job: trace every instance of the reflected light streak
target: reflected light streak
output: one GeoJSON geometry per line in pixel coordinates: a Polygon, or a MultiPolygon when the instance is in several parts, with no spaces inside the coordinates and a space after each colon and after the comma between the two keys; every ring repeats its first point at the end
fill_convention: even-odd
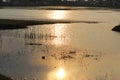
{"type": "Polygon", "coordinates": [[[64,68],[62,67],[60,67],[52,71],[48,74],[48,80],[66,80],[67,76],[67,74],[64,68]]]}
{"type": "Polygon", "coordinates": [[[54,29],[54,33],[56,37],[57,35],[57,37],[53,39],[52,43],[56,45],[60,45],[64,43],[62,39],[62,38],[64,34],[64,25],[59,24],[55,24],[54,29]]]}
{"type": "Polygon", "coordinates": [[[62,36],[62,35],[64,31],[64,26],[60,24],[55,24],[55,28],[54,26],[55,31],[55,35],[58,36],[62,36]]]}
{"type": "Polygon", "coordinates": [[[56,46],[61,45],[63,44],[63,43],[60,38],[56,38],[53,40],[53,44],[58,45],[56,46]]]}
{"type": "Polygon", "coordinates": [[[59,68],[57,72],[56,71],[56,75],[57,79],[62,80],[60,79],[64,79],[66,74],[64,69],[63,68],[59,68]]]}
{"type": "Polygon", "coordinates": [[[65,19],[66,15],[66,12],[64,11],[55,11],[51,13],[50,16],[52,19],[65,19]]]}

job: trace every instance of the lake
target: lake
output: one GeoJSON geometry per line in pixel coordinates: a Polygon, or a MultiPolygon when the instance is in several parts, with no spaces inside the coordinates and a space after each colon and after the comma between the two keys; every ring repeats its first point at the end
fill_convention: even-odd
{"type": "Polygon", "coordinates": [[[120,75],[120,62],[119,64],[120,56],[120,34],[119,32],[115,32],[111,30],[116,25],[120,24],[120,13],[119,9],[115,9],[93,8],[80,8],[76,10],[75,9],[67,10],[47,10],[46,8],[42,9],[41,8],[35,9],[26,8],[22,9],[23,8],[16,9],[6,8],[4,9],[0,9],[0,19],[6,19],[27,20],[50,21],[55,21],[59,20],[64,22],[65,20],[69,20],[74,22],[73,23],[63,23],[49,24],[39,25],[27,26],[27,28],[23,29],[12,29],[0,30],[0,74],[2,74],[10,77],[14,80],[119,80],[120,78],[119,73],[120,75]],[[80,22],[75,22],[73,21],[78,21],[80,22]]]}

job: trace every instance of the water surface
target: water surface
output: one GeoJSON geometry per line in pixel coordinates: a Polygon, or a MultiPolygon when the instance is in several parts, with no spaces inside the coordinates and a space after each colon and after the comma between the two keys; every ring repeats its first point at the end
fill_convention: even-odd
{"type": "Polygon", "coordinates": [[[107,10],[100,9],[98,10],[89,9],[75,10],[37,10],[31,9],[33,10],[27,9],[0,9],[0,17],[1,19],[36,20],[42,20],[46,21],[55,20],[59,20],[66,21],[64,20],[80,21],[80,23],[70,23],[50,24],[40,25],[28,26],[28,28],[24,29],[22,29],[0,30],[0,74],[3,74],[10,77],[14,80],[119,80],[120,78],[119,76],[120,72],[119,68],[120,66],[119,59],[120,61],[120,42],[119,44],[120,38],[120,33],[111,31],[112,28],[120,23],[120,12],[111,9],[107,10]],[[94,23],[94,22],[98,22],[99,23],[94,23]]]}

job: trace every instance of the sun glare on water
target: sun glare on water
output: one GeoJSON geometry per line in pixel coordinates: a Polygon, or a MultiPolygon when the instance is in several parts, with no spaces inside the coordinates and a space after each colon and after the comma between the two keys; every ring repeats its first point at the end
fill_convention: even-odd
{"type": "Polygon", "coordinates": [[[59,68],[56,73],[56,76],[57,80],[63,80],[65,78],[66,74],[64,69],[63,68],[59,68]]]}
{"type": "Polygon", "coordinates": [[[58,11],[54,11],[50,13],[49,13],[48,17],[52,19],[58,20],[65,19],[66,15],[67,17],[67,12],[66,11],[56,10],[58,11]]]}
{"type": "Polygon", "coordinates": [[[52,42],[53,44],[58,46],[64,44],[65,44],[63,40],[64,40],[64,35],[65,29],[65,25],[57,24],[55,24],[54,27],[54,32],[52,33],[56,34],[54,35],[58,37],[56,38],[54,38],[52,42]]]}
{"type": "Polygon", "coordinates": [[[48,76],[48,80],[66,80],[67,79],[67,75],[66,70],[62,67],[58,67],[60,68],[57,68],[49,73],[48,76]]]}

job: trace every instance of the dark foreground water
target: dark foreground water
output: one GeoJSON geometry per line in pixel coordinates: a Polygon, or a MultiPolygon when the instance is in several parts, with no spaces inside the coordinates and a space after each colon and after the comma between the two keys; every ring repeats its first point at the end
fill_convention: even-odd
{"type": "Polygon", "coordinates": [[[70,23],[50,24],[30,26],[29,27],[24,29],[0,30],[0,74],[2,74],[10,77],[14,80],[119,80],[120,78],[119,73],[120,75],[120,62],[119,64],[120,56],[120,33],[115,32],[111,31],[112,28],[120,23],[120,14],[119,10],[90,9],[70,10],[37,10],[31,9],[33,10],[21,9],[1,9],[0,12],[0,18],[3,19],[12,19],[39,20],[43,20],[47,21],[52,20],[63,20],[61,21],[67,20],[80,21],[80,23],[70,23]]]}

